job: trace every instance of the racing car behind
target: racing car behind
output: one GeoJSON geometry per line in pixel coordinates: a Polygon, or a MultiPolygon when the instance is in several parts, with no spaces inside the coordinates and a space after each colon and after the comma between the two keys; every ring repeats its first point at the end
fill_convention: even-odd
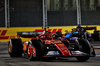
{"type": "Polygon", "coordinates": [[[93,33],[90,33],[86,30],[94,30],[94,32],[96,31],[96,27],[76,27],[78,28],[73,28],[71,32],[65,34],[64,40],[65,38],[76,37],[84,39],[91,41],[95,40],[94,37],[95,34],[93,33]]]}

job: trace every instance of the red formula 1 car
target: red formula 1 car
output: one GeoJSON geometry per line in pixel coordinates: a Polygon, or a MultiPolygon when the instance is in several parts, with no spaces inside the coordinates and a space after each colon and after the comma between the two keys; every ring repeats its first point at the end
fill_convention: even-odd
{"type": "Polygon", "coordinates": [[[88,41],[84,39],[72,38],[70,40],[64,39],[59,38],[56,34],[49,33],[49,32],[44,31],[42,32],[22,32],[18,33],[18,38],[19,36],[22,37],[31,38],[31,40],[30,41],[22,42],[23,41],[19,38],[10,39],[8,46],[9,47],[8,50],[10,57],[20,57],[22,56],[27,57],[31,60],[34,60],[35,58],[52,57],[75,57],[80,61],[84,61],[88,60],[91,56],[93,57],[95,56],[95,52],[93,48],[93,46],[92,48],[88,41]]]}

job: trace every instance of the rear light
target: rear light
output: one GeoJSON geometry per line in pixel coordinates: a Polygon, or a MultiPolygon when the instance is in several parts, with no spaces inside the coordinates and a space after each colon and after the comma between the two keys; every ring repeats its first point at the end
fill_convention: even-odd
{"type": "Polygon", "coordinates": [[[79,31],[79,29],[76,29],[76,31],[79,31]]]}
{"type": "Polygon", "coordinates": [[[93,35],[89,34],[89,38],[90,37],[93,35]]]}
{"type": "Polygon", "coordinates": [[[18,38],[20,38],[20,35],[17,35],[18,38]]]}

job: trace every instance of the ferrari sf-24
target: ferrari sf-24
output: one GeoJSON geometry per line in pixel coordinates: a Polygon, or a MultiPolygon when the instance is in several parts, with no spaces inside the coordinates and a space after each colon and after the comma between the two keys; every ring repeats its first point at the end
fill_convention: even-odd
{"type": "Polygon", "coordinates": [[[75,58],[79,61],[86,61],[91,57],[95,57],[95,53],[94,49],[90,44],[88,40],[83,39],[76,37],[72,37],[68,39],[70,40],[64,39],[61,37],[60,37],[55,33],[51,33],[47,31],[43,30],[45,31],[40,32],[42,31],[26,32],[18,32],[17,34],[18,38],[16,38],[10,39],[9,43],[8,44],[8,52],[10,57],[26,57],[31,60],[33,60],[37,58],[43,58],[54,57],[52,58],[59,57],[77,57],[75,58]],[[30,39],[32,40],[28,41],[23,42],[20,37],[28,38],[32,38],[30,39]]]}

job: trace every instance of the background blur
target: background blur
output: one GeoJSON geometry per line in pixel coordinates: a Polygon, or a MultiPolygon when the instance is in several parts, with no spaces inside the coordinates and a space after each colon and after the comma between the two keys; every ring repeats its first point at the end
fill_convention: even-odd
{"type": "MultiPolygon", "coordinates": [[[[0,0],[0,27],[4,27],[6,26],[5,21],[7,21],[7,26],[12,27],[38,27],[36,26],[40,27],[43,26],[43,13],[42,0],[0,0]]],[[[70,26],[77,25],[77,5],[76,0],[47,0],[47,14],[48,22],[48,26],[70,26]]],[[[100,25],[100,0],[80,0],[81,8],[81,24],[84,25],[100,25]]]]}

